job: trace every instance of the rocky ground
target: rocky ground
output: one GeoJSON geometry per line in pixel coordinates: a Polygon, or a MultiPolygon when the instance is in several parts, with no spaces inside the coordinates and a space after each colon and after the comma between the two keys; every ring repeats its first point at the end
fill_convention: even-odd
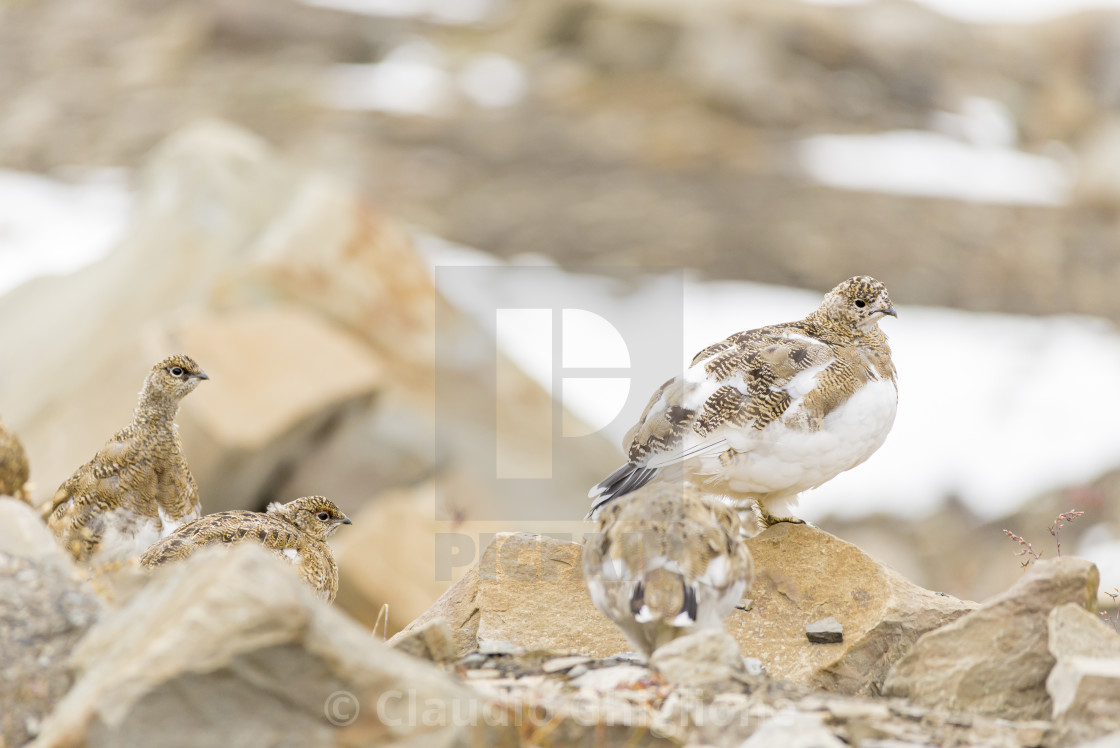
{"type": "Polygon", "coordinates": [[[88,166],[134,167],[138,205],[122,244],[105,260],[70,277],[41,278],[0,298],[0,408],[30,453],[35,499],[42,500],[129,416],[144,372],[170,350],[189,350],[213,377],[179,414],[183,442],[208,513],[319,493],[338,499],[355,523],[336,538],[342,583],[336,607],[322,605],[282,566],[250,549],[165,570],[154,584],[131,572],[88,581],[68,564],[26,506],[0,501],[0,745],[200,745],[859,745],[1116,745],[1120,707],[1120,639],[1095,618],[1097,571],[1057,552],[1045,529],[1072,507],[1093,515],[1062,530],[1067,552],[1097,523],[1118,521],[1118,476],[1041,497],[1013,516],[984,522],[953,502],[920,523],[883,517],[826,522],[830,532],[779,525],[751,541],[760,578],[723,635],[685,640],[643,664],[590,604],[578,573],[584,490],[616,466],[617,448],[594,435],[554,454],[535,432],[505,429],[497,446],[477,437],[496,412],[552,411],[552,400],[440,297],[397,217],[502,256],[541,253],[567,265],[690,266],[708,275],[824,288],[854,272],[879,274],[906,302],[1035,313],[1078,311],[1120,320],[1112,245],[1119,213],[1115,15],[1099,12],[1026,28],[966,27],[897,1],[830,9],[782,2],[714,4],[698,19],[681,3],[640,4],[610,0],[507,3],[499,15],[473,27],[368,18],[272,0],[180,3],[115,0],[85,9],[59,0],[0,3],[0,163],[67,176],[88,166]],[[1022,150],[1079,160],[1069,205],[1023,207],[843,191],[813,183],[794,165],[793,141],[807,135],[923,127],[977,95],[1007,109],[1022,150]],[[418,35],[440,50],[452,78],[484,52],[499,52],[523,67],[528,93],[507,108],[486,109],[456,92],[440,117],[336,111],[323,101],[323,83],[337,63],[376,63],[418,35]],[[558,467],[546,493],[493,481],[494,449],[558,467]],[[1023,573],[1004,526],[1026,535],[1045,556],[1023,573]],[[805,626],[833,618],[844,640],[811,644],[805,626]],[[389,609],[389,647],[369,632],[386,602],[389,609]],[[543,529],[571,540],[499,533],[543,529]]]}
{"type": "Polygon", "coordinates": [[[12,572],[0,576],[0,618],[5,622],[1,655],[4,746],[280,745],[477,746],[860,746],[880,748],[927,745],[1043,747],[1114,745],[1120,726],[1120,635],[1094,614],[1098,574],[1091,564],[1074,558],[1035,563],[1014,586],[980,606],[917,587],[848,543],[808,526],[778,525],[749,541],[760,576],[723,631],[708,631],[677,639],[643,662],[593,607],[579,576],[579,544],[523,534],[498,535],[476,566],[426,613],[388,642],[317,598],[283,562],[252,546],[209,552],[159,570],[150,582],[142,571],[126,568],[90,580],[73,568],[30,508],[12,499],[0,499],[0,564],[12,572]],[[807,624],[830,617],[842,640],[814,644],[806,634],[807,624]]]}

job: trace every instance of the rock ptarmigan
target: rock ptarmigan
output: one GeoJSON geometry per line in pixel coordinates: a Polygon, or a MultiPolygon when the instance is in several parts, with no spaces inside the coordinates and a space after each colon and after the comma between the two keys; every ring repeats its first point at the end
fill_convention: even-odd
{"type": "Polygon", "coordinates": [[[10,496],[25,502],[31,501],[26,486],[29,479],[29,466],[26,454],[21,442],[13,432],[9,431],[0,422],[0,496],[10,496]]]}
{"type": "Polygon", "coordinates": [[[228,545],[245,542],[259,543],[295,566],[304,580],[327,602],[332,602],[338,590],[338,568],[332,552],[326,541],[342,524],[352,524],[350,519],[332,502],[320,496],[299,498],[285,504],[271,503],[265,513],[237,510],[210,514],[185,524],[149,548],[140,558],[141,565],[150,568],[169,562],[187,558],[202,547],[220,544],[228,545]]]}
{"type": "Polygon", "coordinates": [[[139,556],[144,550],[177,527],[200,516],[200,503],[196,483],[184,458],[174,420],[181,400],[203,380],[210,378],[190,357],[176,354],[156,364],[147,375],[132,422],[112,436],[96,455],[62,484],[43,512],[57,540],[79,562],[97,567],[139,556]]]}
{"type": "Polygon", "coordinates": [[[694,482],[705,492],[724,495],[738,509],[753,507],[762,526],[796,519],[789,515],[800,492],[811,489],[862,463],[882,445],[894,421],[897,404],[896,373],[887,339],[877,324],[885,315],[897,316],[884,284],[866,275],[844,280],[824,297],[822,304],[803,320],[740,332],[699,352],[683,375],[669,380],[653,395],[641,417],[623,440],[628,462],[589,491],[592,504],[588,517],[595,517],[609,502],[653,480],[694,482]]]}
{"type": "Polygon", "coordinates": [[[752,580],[752,559],[741,532],[739,515],[719,500],[705,498],[694,485],[657,482],[641,488],[604,508],[599,515],[598,533],[587,536],[583,548],[583,570],[593,604],[621,629],[631,643],[647,656],[672,639],[701,629],[721,628],[723,619],[733,610],[752,580]]]}

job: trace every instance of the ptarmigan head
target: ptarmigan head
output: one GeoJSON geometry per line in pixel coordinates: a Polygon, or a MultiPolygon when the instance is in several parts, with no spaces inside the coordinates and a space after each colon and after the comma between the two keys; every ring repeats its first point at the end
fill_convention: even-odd
{"type": "Polygon", "coordinates": [[[842,282],[826,295],[820,309],[824,316],[831,322],[855,329],[862,330],[871,328],[886,315],[898,317],[884,284],[869,276],[856,276],[842,282]]]}
{"type": "Polygon", "coordinates": [[[267,512],[277,515],[296,525],[309,536],[318,540],[324,540],[334,533],[340,526],[352,524],[351,520],[331,501],[321,496],[312,496],[296,499],[285,504],[273,503],[268,506],[267,512]]]}
{"type": "Polygon", "coordinates": [[[153,367],[145,382],[142,399],[157,399],[177,402],[191,392],[202,380],[210,379],[194,360],[185,355],[177,354],[162,360],[153,367]]]}

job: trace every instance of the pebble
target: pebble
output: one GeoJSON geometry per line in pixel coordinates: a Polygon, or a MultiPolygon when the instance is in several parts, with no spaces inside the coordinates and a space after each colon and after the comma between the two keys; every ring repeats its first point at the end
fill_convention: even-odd
{"type": "Polygon", "coordinates": [[[843,641],[843,628],[839,621],[833,616],[832,616],[807,624],[805,628],[806,636],[811,643],[821,644],[838,643],[843,641]]]}
{"type": "Polygon", "coordinates": [[[576,666],[585,664],[591,661],[592,658],[585,656],[571,656],[567,657],[562,657],[546,661],[541,668],[544,673],[554,673],[572,669],[576,666]]]}

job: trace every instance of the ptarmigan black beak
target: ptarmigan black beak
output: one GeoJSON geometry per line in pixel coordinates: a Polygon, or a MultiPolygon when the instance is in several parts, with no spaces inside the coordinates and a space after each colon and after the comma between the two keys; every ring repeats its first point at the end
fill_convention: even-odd
{"type": "Polygon", "coordinates": [[[343,524],[351,525],[353,524],[350,518],[348,517],[344,517],[341,522],[343,524]]]}
{"type": "Polygon", "coordinates": [[[195,379],[204,380],[208,380],[209,376],[204,372],[201,371],[196,374],[192,374],[191,377],[195,379]]]}
{"type": "Polygon", "coordinates": [[[881,311],[884,315],[888,315],[897,318],[898,315],[896,310],[893,305],[881,311]]]}

